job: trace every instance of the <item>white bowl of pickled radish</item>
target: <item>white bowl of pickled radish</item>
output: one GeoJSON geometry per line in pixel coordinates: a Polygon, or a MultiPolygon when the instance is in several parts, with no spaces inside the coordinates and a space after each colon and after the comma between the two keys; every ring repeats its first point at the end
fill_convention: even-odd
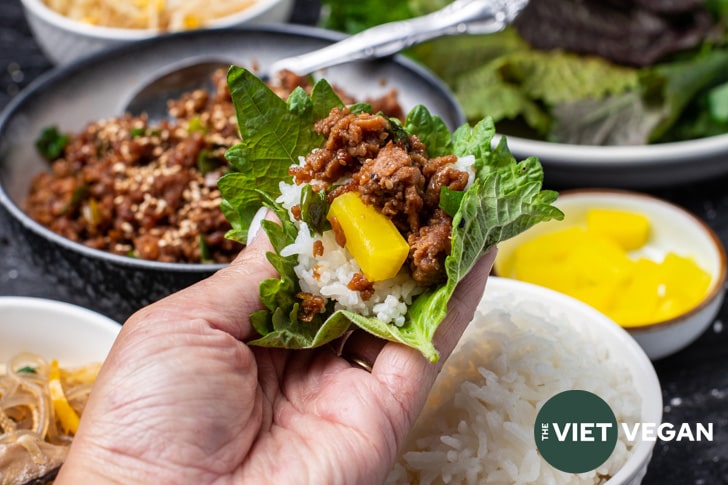
{"type": "Polygon", "coordinates": [[[722,304],[726,277],[726,252],[719,239],[707,224],[685,209],[659,198],[637,192],[613,189],[577,189],[562,191],[556,204],[565,214],[564,220],[540,224],[512,239],[500,244],[494,270],[497,275],[549,287],[589,304],[626,329],[640,344],[651,359],[660,359],[683,349],[695,341],[713,321],[722,304]]]}

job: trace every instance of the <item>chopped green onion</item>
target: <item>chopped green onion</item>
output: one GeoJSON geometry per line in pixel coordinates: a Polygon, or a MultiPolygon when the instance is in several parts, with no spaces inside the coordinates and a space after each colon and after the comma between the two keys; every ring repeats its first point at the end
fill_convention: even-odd
{"type": "Polygon", "coordinates": [[[210,248],[205,239],[202,235],[199,235],[198,238],[200,249],[200,257],[202,262],[212,262],[212,256],[210,248]]]}

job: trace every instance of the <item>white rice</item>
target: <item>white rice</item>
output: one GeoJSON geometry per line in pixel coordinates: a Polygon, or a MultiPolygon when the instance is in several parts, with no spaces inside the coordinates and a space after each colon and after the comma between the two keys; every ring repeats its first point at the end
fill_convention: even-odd
{"type": "Polygon", "coordinates": [[[298,255],[298,263],[294,268],[302,291],[323,297],[335,301],[335,309],[346,309],[365,316],[374,316],[386,323],[393,323],[401,326],[404,322],[404,316],[414,297],[422,292],[423,288],[416,284],[405,269],[394,278],[373,283],[374,292],[367,300],[363,299],[359,291],[351,290],[347,286],[356,273],[362,274],[360,266],[346,249],[337,244],[333,231],[327,231],[322,235],[316,234],[312,236],[306,223],[298,222],[299,231],[295,242],[281,250],[281,256],[298,255]],[[322,241],[324,248],[322,256],[314,257],[313,246],[315,241],[322,241]]]}
{"type": "MultiPolygon", "coordinates": [[[[394,278],[373,283],[373,294],[365,301],[359,292],[346,287],[356,273],[362,274],[360,266],[349,252],[336,243],[333,231],[326,231],[323,235],[311,234],[307,224],[292,217],[292,208],[300,203],[303,186],[281,182],[279,186],[281,194],[276,200],[288,210],[298,229],[298,234],[294,243],[284,248],[281,252],[282,256],[298,255],[298,263],[294,269],[299,280],[302,291],[325,298],[335,303],[334,308],[349,310],[364,316],[373,316],[386,323],[391,323],[400,326],[404,323],[407,309],[415,297],[424,291],[411,277],[405,267],[394,278]],[[324,249],[322,256],[314,257],[314,245],[315,241],[322,241],[324,249]]],[[[468,186],[472,183],[475,158],[471,156],[458,158],[455,167],[470,174],[468,186]]],[[[304,157],[299,157],[300,164],[304,164],[304,157]]],[[[336,182],[340,184],[348,181],[343,179],[336,182]]],[[[320,182],[312,181],[311,185],[315,185],[320,182]]]]}
{"type": "Polygon", "coordinates": [[[548,399],[565,390],[580,389],[594,392],[609,404],[619,422],[633,424],[639,421],[641,402],[628,368],[593,336],[579,333],[575,328],[589,328],[589,321],[566,323],[568,318],[539,303],[529,302],[503,302],[500,309],[485,311],[482,305],[457,350],[446,363],[436,382],[425,408],[408,438],[400,457],[387,479],[386,484],[480,483],[499,484],[599,484],[617,472],[626,460],[632,445],[625,437],[621,428],[615,450],[605,464],[592,472],[580,474],[564,473],[552,467],[537,452],[533,431],[538,411],[548,399]]]}

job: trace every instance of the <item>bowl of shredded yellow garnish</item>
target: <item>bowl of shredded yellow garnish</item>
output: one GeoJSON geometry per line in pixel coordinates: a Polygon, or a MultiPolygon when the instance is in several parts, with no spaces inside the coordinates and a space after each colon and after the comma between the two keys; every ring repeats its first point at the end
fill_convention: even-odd
{"type": "Polygon", "coordinates": [[[44,53],[55,63],[64,64],[105,48],[169,33],[198,29],[239,27],[246,24],[259,23],[281,23],[289,21],[294,0],[221,0],[213,2],[197,0],[21,0],[32,31],[44,53]]]}

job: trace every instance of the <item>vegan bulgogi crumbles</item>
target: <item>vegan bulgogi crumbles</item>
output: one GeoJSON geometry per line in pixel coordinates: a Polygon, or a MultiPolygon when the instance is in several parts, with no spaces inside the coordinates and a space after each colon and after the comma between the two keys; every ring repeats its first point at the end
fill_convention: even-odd
{"type": "MultiPolygon", "coordinates": [[[[229,169],[224,153],[240,140],[235,111],[227,85],[225,72],[221,70],[213,75],[215,89],[211,91],[201,89],[192,91],[169,103],[169,118],[152,124],[145,115],[133,116],[127,114],[114,118],[91,122],[79,133],[64,135],[51,126],[38,138],[39,149],[52,162],[50,171],[39,173],[32,182],[24,208],[30,217],[60,235],[93,248],[142,259],[186,263],[223,263],[231,261],[242,248],[242,244],[224,237],[230,226],[220,209],[221,196],[216,184],[219,177],[229,169]]],[[[298,86],[308,91],[312,86],[309,79],[287,73],[276,82],[275,92],[284,99],[298,86]]],[[[367,100],[374,109],[395,117],[403,117],[394,89],[393,90],[380,98],[367,100]]],[[[357,100],[338,89],[343,100],[352,103],[357,100]]]]}

